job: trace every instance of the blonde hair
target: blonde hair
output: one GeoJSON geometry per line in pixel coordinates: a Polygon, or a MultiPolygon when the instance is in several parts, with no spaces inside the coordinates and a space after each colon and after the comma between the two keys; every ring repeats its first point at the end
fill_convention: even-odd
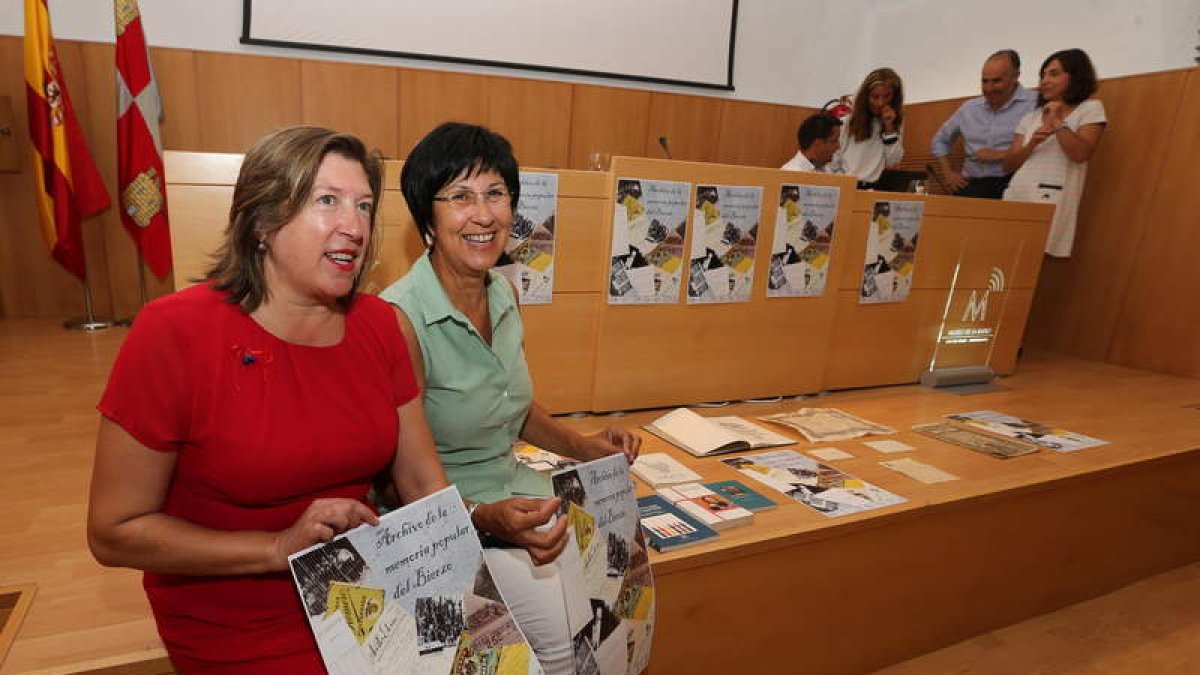
{"type": "Polygon", "coordinates": [[[880,68],[870,72],[863,81],[855,97],[853,109],[849,119],[848,126],[850,136],[855,140],[860,142],[868,139],[871,134],[871,122],[873,117],[869,105],[869,96],[872,88],[879,85],[887,86],[892,89],[893,95],[891,106],[896,112],[895,125],[897,132],[901,126],[903,118],[903,89],[902,80],[896,72],[889,68],[880,68]]]}

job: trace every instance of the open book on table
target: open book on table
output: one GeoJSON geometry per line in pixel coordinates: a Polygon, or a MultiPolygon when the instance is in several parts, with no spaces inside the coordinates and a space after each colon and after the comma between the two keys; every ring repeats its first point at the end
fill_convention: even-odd
{"type": "Polygon", "coordinates": [[[696,456],[705,456],[794,444],[796,441],[735,416],[705,418],[685,408],[679,408],[646,425],[647,430],[696,456]]]}

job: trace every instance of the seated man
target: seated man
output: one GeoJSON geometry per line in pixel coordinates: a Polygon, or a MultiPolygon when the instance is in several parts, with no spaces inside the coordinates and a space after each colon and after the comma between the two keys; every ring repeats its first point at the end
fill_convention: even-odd
{"type": "Polygon", "coordinates": [[[842,121],[826,113],[816,113],[804,120],[798,129],[797,136],[799,150],[794,157],[780,168],[785,170],[816,172],[826,172],[826,168],[840,145],[839,136],[842,121]]]}
{"type": "Polygon", "coordinates": [[[1004,173],[1002,163],[1005,153],[1011,145],[1016,128],[1021,119],[1036,106],[1036,95],[1019,84],[1019,55],[1013,50],[1001,50],[988,58],[983,67],[981,80],[982,96],[968,100],[941,126],[932,139],[932,154],[938,158],[945,184],[957,196],[1000,199],[1012,175],[1004,173]],[[947,156],[956,135],[963,138],[966,154],[962,172],[953,170],[947,156]]]}

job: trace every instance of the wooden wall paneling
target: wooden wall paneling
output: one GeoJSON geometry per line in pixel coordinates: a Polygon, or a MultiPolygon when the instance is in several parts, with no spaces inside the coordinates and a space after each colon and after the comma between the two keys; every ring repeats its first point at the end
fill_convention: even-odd
{"type": "Polygon", "coordinates": [[[18,149],[18,136],[16,126],[16,120],[13,110],[13,98],[9,95],[0,94],[0,172],[15,173],[20,172],[20,159],[18,149]]]}
{"type": "Polygon", "coordinates": [[[556,254],[554,288],[555,293],[568,292],[584,292],[600,294],[606,292],[607,252],[612,242],[605,238],[602,224],[605,214],[605,200],[594,198],[568,197],[559,195],[556,228],[556,254]]]}
{"type": "Polygon", "coordinates": [[[913,288],[905,302],[864,305],[859,303],[859,288],[838,290],[833,329],[822,384],[825,389],[840,389],[916,382],[922,369],[927,368],[933,353],[946,295],[945,289],[913,288]]]}
{"type": "Polygon", "coordinates": [[[552,305],[527,305],[520,308],[525,325],[525,353],[534,385],[535,399],[551,413],[561,413],[591,410],[596,342],[597,305],[604,299],[597,293],[566,293],[554,292],[552,305]]]}
{"type": "Polygon", "coordinates": [[[24,292],[19,292],[16,284],[29,274],[28,267],[41,257],[47,257],[38,228],[32,197],[33,178],[29,172],[31,163],[24,88],[23,47],[20,36],[0,36],[0,85],[0,93],[14,102],[13,110],[12,133],[16,140],[18,173],[0,172],[0,251],[0,317],[24,317],[36,303],[24,292]]]}
{"type": "Polygon", "coordinates": [[[402,195],[398,189],[385,190],[376,228],[379,240],[374,267],[366,274],[362,290],[369,293],[379,293],[404,275],[415,261],[424,253],[425,249],[402,195]]]}
{"type": "MultiPolygon", "coordinates": [[[[1087,359],[1104,360],[1109,354],[1126,290],[1135,274],[1138,247],[1150,239],[1162,237],[1157,224],[1148,219],[1163,173],[1164,159],[1171,146],[1178,146],[1169,121],[1175,114],[1194,115],[1180,108],[1187,71],[1173,71],[1105,81],[1097,95],[1104,104],[1109,122],[1102,143],[1089,162],[1087,181],[1079,210],[1073,254],[1068,261],[1047,259],[1043,281],[1034,301],[1028,338],[1030,344],[1087,359]]],[[[1136,269],[1138,275],[1150,270],[1136,269]]]]}
{"type": "Polygon", "coordinates": [[[646,157],[661,159],[667,157],[660,147],[659,138],[666,136],[671,155],[675,160],[709,162],[718,162],[718,146],[721,128],[722,100],[718,98],[693,96],[652,92],[649,119],[644,147],[646,157]]]}
{"type": "MultiPolygon", "coordinates": [[[[763,208],[760,214],[760,237],[755,255],[755,279],[750,302],[688,306],[681,292],[678,304],[620,306],[608,304],[606,293],[600,296],[593,410],[608,410],[649,407],[773,395],[806,393],[818,390],[835,304],[832,288],[823,298],[765,298],[775,211],[782,174],[776,170],[619,157],[614,163],[613,174],[648,179],[685,181],[696,184],[753,185],[763,186],[763,208]]],[[[602,245],[607,248],[611,239],[612,202],[606,204],[602,245]]],[[[816,184],[840,184],[847,193],[849,180],[843,177],[812,176],[816,184]]],[[[694,231],[690,230],[684,251],[688,251],[694,231]]]]}
{"type": "Polygon", "coordinates": [[[446,72],[404,69],[400,71],[399,130],[399,158],[406,157],[414,145],[439,124],[450,121],[484,124],[488,124],[488,107],[489,85],[484,76],[446,72]]]}
{"type": "MultiPolygon", "coordinates": [[[[917,171],[927,171],[926,165],[938,166],[937,159],[932,155],[931,140],[938,129],[956,110],[967,98],[956,98],[947,100],[905,105],[903,126],[904,159],[896,168],[917,171]]],[[[960,140],[953,147],[950,157],[953,166],[961,166],[962,156],[962,146],[960,140]]],[[[937,181],[931,179],[926,186],[931,189],[937,187],[937,181]]]]}
{"type": "Polygon", "coordinates": [[[300,123],[302,119],[301,93],[301,61],[297,59],[263,57],[209,52],[196,52],[198,104],[200,111],[202,149],[207,151],[244,153],[255,141],[267,133],[280,127],[300,123]]]}
{"type": "Polygon", "coordinates": [[[724,163],[775,168],[779,167],[796,153],[796,126],[793,122],[796,115],[791,106],[749,102],[727,99],[722,102],[721,124],[718,143],[717,161],[724,163]]]}
{"type": "Polygon", "coordinates": [[[1200,147],[1200,118],[1195,114],[1200,108],[1200,68],[1187,71],[1182,97],[1167,135],[1170,139],[1157,184],[1157,194],[1143,216],[1145,222],[1140,243],[1135,248],[1134,270],[1117,318],[1113,345],[1108,357],[1113,362],[1189,377],[1200,377],[1200,343],[1195,328],[1200,322],[1200,302],[1194,300],[1195,254],[1200,248],[1200,190],[1195,189],[1195,150],[1200,147]]]}
{"type": "Polygon", "coordinates": [[[159,126],[164,149],[201,151],[205,149],[201,137],[200,100],[206,96],[197,87],[196,53],[190,50],[165,48],[150,48],[150,54],[163,106],[163,118],[159,126]]]}
{"type": "Polygon", "coordinates": [[[399,71],[395,68],[311,60],[301,62],[301,112],[303,122],[355,134],[363,139],[368,148],[380,150],[386,157],[395,158],[400,155],[398,113],[399,71]]]}
{"type": "Polygon", "coordinates": [[[517,158],[522,165],[562,169],[569,167],[572,84],[535,80],[489,77],[487,81],[488,93],[488,126],[506,137],[512,144],[517,158]]]}
{"type": "Polygon", "coordinates": [[[171,237],[173,260],[172,276],[176,289],[183,289],[202,277],[212,261],[212,254],[217,250],[228,222],[229,207],[232,201],[233,185],[181,185],[168,183],[167,195],[175,225],[171,229],[171,237]]]}
{"type": "MultiPolygon", "coordinates": [[[[649,121],[651,93],[646,91],[576,84],[573,88],[570,121],[570,169],[588,169],[588,157],[593,151],[613,156],[645,156],[654,154],[647,145],[647,132],[649,121]]],[[[656,140],[653,148],[658,148],[656,140]]]]}

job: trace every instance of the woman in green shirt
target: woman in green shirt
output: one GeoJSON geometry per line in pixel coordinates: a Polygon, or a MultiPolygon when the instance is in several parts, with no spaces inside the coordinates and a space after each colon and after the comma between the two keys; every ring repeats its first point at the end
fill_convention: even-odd
{"type": "Polygon", "coordinates": [[[491,571],[547,674],[572,671],[570,638],[566,626],[562,586],[554,567],[567,542],[566,519],[550,524],[558,505],[548,480],[515,460],[510,446],[517,437],[539,447],[584,461],[623,452],[631,463],[636,457],[642,439],[615,426],[588,437],[566,428],[535,402],[523,350],[523,328],[512,283],[492,269],[505,249],[519,196],[518,166],[507,139],[483,127],[451,122],[436,128],[413,149],[403,167],[400,186],[427,249],[407,275],[380,294],[397,307],[435,443],[448,477],[462,493],[477,529],[516,547],[491,547],[485,551],[491,571]]]}

